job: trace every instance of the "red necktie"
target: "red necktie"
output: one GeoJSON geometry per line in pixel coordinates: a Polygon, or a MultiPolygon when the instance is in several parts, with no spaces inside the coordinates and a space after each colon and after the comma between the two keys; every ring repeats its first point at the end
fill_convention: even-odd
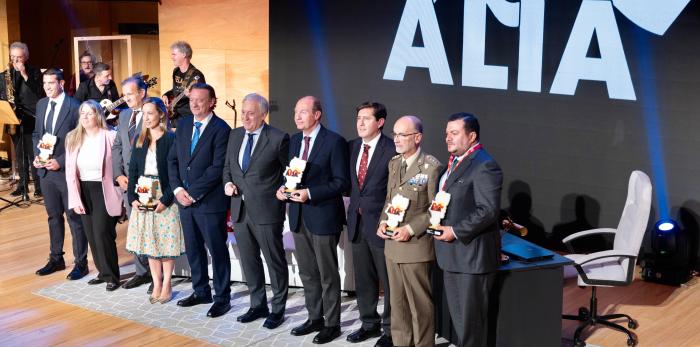
{"type": "Polygon", "coordinates": [[[304,150],[302,156],[302,160],[306,161],[308,158],[310,142],[311,137],[309,136],[305,136],[304,139],[305,145],[304,150]]]}
{"type": "Polygon", "coordinates": [[[358,175],[358,179],[359,187],[362,188],[365,180],[368,166],[368,162],[369,152],[370,146],[367,144],[362,145],[364,146],[363,152],[360,163],[358,175]]]}

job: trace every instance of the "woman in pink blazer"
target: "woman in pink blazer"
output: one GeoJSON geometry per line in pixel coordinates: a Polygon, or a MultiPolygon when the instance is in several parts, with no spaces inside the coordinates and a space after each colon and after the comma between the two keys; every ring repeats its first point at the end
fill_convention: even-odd
{"type": "Polygon", "coordinates": [[[66,177],[68,189],[68,207],[73,209],[81,218],[95,264],[99,272],[98,276],[87,283],[93,285],[106,282],[107,291],[118,289],[120,277],[116,244],[116,223],[122,212],[122,196],[114,182],[112,171],[111,149],[116,133],[107,129],[105,120],[101,113],[101,106],[94,99],[81,103],[79,123],[76,128],[66,135],[66,177]]]}

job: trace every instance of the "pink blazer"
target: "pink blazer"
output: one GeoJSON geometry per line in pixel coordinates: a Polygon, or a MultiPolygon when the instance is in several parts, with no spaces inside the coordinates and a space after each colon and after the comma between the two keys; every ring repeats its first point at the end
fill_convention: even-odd
{"type": "MultiPolygon", "coordinates": [[[[110,216],[121,216],[123,199],[121,192],[118,187],[114,184],[111,149],[117,132],[102,129],[98,135],[102,137],[104,145],[100,149],[100,158],[95,158],[96,160],[100,159],[103,161],[102,170],[102,187],[105,204],[107,211],[110,216]]],[[[68,206],[71,210],[76,207],[80,207],[84,208],[80,193],[79,174],[77,166],[77,158],[80,148],[72,151],[67,150],[65,160],[66,179],[68,188],[68,206]]]]}

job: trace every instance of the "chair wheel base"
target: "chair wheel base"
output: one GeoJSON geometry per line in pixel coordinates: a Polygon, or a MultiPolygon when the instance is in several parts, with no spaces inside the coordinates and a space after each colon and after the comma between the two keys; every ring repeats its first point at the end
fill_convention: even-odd
{"type": "Polygon", "coordinates": [[[577,340],[574,342],[574,346],[577,347],[584,347],[586,346],[586,342],[584,341],[577,340]]]}
{"type": "Polygon", "coordinates": [[[635,320],[630,320],[628,323],[628,327],[631,329],[635,329],[638,328],[638,322],[635,320]]]}
{"type": "Polygon", "coordinates": [[[635,339],[629,338],[628,337],[627,344],[629,346],[635,346],[637,345],[637,341],[635,339]]]}

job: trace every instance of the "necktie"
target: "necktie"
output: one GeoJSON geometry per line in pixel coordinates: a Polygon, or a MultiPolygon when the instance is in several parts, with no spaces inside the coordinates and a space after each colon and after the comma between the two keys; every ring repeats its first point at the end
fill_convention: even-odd
{"type": "Polygon", "coordinates": [[[191,143],[191,154],[192,154],[200,137],[200,128],[202,125],[202,123],[200,122],[195,122],[194,125],[195,129],[191,143]]]}
{"type": "Polygon", "coordinates": [[[447,176],[449,177],[449,176],[455,169],[458,164],[459,160],[459,157],[455,156],[452,161],[449,169],[448,172],[447,176]]]}
{"type": "Polygon", "coordinates": [[[254,136],[257,134],[252,133],[248,133],[248,139],[247,144],[244,150],[244,152],[242,160],[242,164],[241,168],[244,173],[246,172],[250,164],[252,149],[254,142],[254,136]]]}
{"type": "Polygon", "coordinates": [[[53,124],[54,114],[56,103],[55,101],[51,101],[50,104],[50,108],[49,113],[46,120],[46,124],[45,128],[47,133],[53,134],[53,124]]]}
{"type": "Polygon", "coordinates": [[[128,133],[131,145],[133,146],[134,140],[135,140],[136,120],[138,111],[133,109],[132,114],[129,123],[128,133]]]}
{"type": "Polygon", "coordinates": [[[363,153],[360,162],[359,170],[358,175],[358,183],[360,188],[362,188],[365,180],[368,167],[368,163],[369,151],[370,147],[368,144],[364,144],[363,147],[363,153]]]}
{"type": "Polygon", "coordinates": [[[309,136],[305,136],[304,139],[305,144],[304,146],[304,150],[302,156],[302,160],[305,160],[305,162],[308,158],[310,142],[311,137],[309,136]]]}
{"type": "Polygon", "coordinates": [[[402,181],[405,175],[406,175],[407,167],[407,162],[404,160],[402,160],[402,164],[400,170],[400,180],[402,181]]]}

